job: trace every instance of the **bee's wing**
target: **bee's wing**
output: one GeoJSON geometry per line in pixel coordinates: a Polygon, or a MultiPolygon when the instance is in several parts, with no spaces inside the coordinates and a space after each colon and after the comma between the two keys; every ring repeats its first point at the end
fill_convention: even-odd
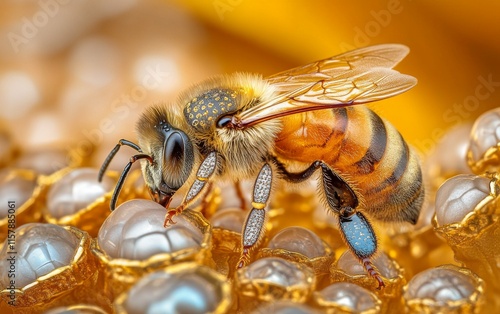
{"type": "Polygon", "coordinates": [[[407,46],[396,44],[384,44],[359,49],[270,76],[266,79],[278,92],[278,96],[268,101],[260,103],[242,112],[236,117],[241,127],[250,126],[260,122],[288,115],[307,111],[337,107],[342,107],[384,99],[401,93],[413,87],[417,81],[414,77],[400,73],[391,69],[408,54],[409,50],[407,46]]]}

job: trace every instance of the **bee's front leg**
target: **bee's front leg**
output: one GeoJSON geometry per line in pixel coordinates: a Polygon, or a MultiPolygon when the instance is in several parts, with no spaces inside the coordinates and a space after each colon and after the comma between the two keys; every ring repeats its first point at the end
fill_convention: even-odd
{"type": "Polygon", "coordinates": [[[175,215],[179,214],[190,204],[194,202],[208,184],[208,181],[211,177],[215,171],[217,167],[217,152],[211,152],[203,161],[200,166],[197,172],[195,180],[191,186],[182,203],[175,209],[168,211],[165,217],[164,227],[168,226],[175,223],[172,219],[175,215]]]}
{"type": "Polygon", "coordinates": [[[272,184],[272,169],[270,165],[266,163],[261,169],[255,182],[253,193],[252,208],[248,215],[242,230],[242,252],[237,267],[238,269],[244,267],[250,261],[250,252],[258,243],[262,237],[265,231],[264,226],[266,218],[265,213],[265,208],[268,202],[272,184]]]}

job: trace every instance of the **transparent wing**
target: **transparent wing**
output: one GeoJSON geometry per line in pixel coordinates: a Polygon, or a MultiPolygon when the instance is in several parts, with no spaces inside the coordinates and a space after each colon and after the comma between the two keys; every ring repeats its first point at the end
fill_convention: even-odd
{"type": "Polygon", "coordinates": [[[397,64],[409,53],[408,47],[398,44],[384,44],[357,49],[346,53],[273,75],[265,79],[279,92],[276,98],[260,103],[240,113],[236,118],[240,127],[250,126],[263,121],[292,114],[314,110],[348,106],[376,101],[397,95],[413,87],[418,82],[414,77],[400,73],[392,69],[397,64]]]}

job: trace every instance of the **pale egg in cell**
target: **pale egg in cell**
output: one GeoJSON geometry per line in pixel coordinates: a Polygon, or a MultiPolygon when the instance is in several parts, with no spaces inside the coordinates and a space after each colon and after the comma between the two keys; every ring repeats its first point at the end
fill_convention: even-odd
{"type": "Polygon", "coordinates": [[[428,180],[438,178],[446,178],[451,175],[472,173],[466,162],[467,152],[469,145],[469,136],[473,125],[469,123],[465,123],[456,126],[447,131],[443,136],[429,152],[423,162],[423,167],[424,177],[428,177],[428,180]]]}
{"type": "Polygon", "coordinates": [[[47,209],[52,217],[59,218],[66,216],[72,215],[88,206],[98,199],[114,189],[116,182],[113,178],[104,175],[102,183],[97,181],[98,170],[91,168],[79,168],[71,171],[50,187],[47,197],[47,209]]]}
{"type": "Polygon", "coordinates": [[[37,174],[48,175],[52,174],[57,171],[69,166],[73,161],[72,157],[70,152],[62,149],[48,148],[49,149],[40,148],[38,149],[23,151],[21,155],[13,164],[17,168],[34,170],[37,174]]]}
{"type": "Polygon", "coordinates": [[[284,249],[293,252],[299,253],[309,258],[314,258],[326,255],[325,254],[325,248],[320,238],[313,232],[308,229],[301,227],[288,227],[277,233],[268,243],[268,247],[272,249],[284,249]]]}
{"type": "Polygon", "coordinates": [[[230,230],[236,232],[241,233],[245,219],[246,221],[247,212],[239,208],[226,208],[216,212],[210,219],[212,226],[215,227],[230,230]]]}
{"type": "Polygon", "coordinates": [[[151,313],[216,313],[216,310],[221,308],[225,297],[224,284],[216,272],[203,266],[196,266],[189,263],[185,270],[172,273],[167,270],[154,272],[145,276],[139,281],[127,292],[124,300],[119,302],[125,311],[130,314],[151,313]]]}
{"type": "Polygon", "coordinates": [[[456,270],[439,268],[431,268],[417,274],[408,282],[404,296],[405,300],[420,299],[429,299],[436,303],[444,303],[450,301],[466,300],[474,293],[476,284],[472,278],[456,270]]]}
{"type": "Polygon", "coordinates": [[[31,172],[27,172],[25,176],[15,170],[6,168],[0,170],[0,205],[0,219],[7,217],[8,211],[8,206],[9,201],[14,202],[17,209],[21,206],[32,196],[37,184],[36,179],[36,175],[31,172]]]}
{"type": "Polygon", "coordinates": [[[276,285],[285,287],[290,286],[302,286],[307,287],[309,284],[308,279],[308,275],[292,262],[279,258],[270,257],[266,258],[263,258],[256,261],[239,271],[243,272],[245,278],[249,280],[262,280],[276,285]]]}
{"type": "MultiPolygon", "coordinates": [[[[52,224],[36,223],[32,223],[21,226],[15,230],[16,234],[15,248],[16,254],[15,275],[16,273],[16,287],[21,288],[36,281],[40,277],[48,274],[56,269],[70,265],[79,247],[79,239],[69,231],[60,226],[52,224]]],[[[9,245],[5,245],[6,241],[0,252],[0,273],[7,274],[11,265],[8,259],[11,255],[9,245]]],[[[7,287],[10,279],[6,276],[0,276],[0,283],[3,287],[7,287]]]]}
{"type": "Polygon", "coordinates": [[[496,148],[500,142],[500,108],[497,108],[482,114],[474,123],[470,136],[470,144],[469,148],[471,156],[470,162],[478,162],[483,158],[489,149],[496,148]]]}
{"type": "Polygon", "coordinates": [[[144,260],[156,254],[165,253],[170,253],[189,248],[200,248],[203,240],[203,235],[199,228],[188,221],[181,214],[174,217],[175,224],[166,228],[163,227],[166,212],[164,207],[152,201],[136,199],[128,201],[118,206],[115,210],[106,220],[101,227],[97,240],[100,248],[108,255],[113,258],[119,258],[135,260],[144,260]]]}
{"type": "MultiPolygon", "coordinates": [[[[366,271],[363,267],[359,261],[351,252],[352,251],[346,250],[340,257],[337,262],[337,268],[345,272],[350,275],[365,275],[366,271]]],[[[388,278],[396,278],[399,273],[393,262],[388,255],[384,252],[379,252],[372,260],[374,265],[383,277],[388,278]]]]}
{"type": "Polygon", "coordinates": [[[345,307],[346,308],[354,313],[357,313],[370,310],[376,311],[380,304],[379,299],[368,290],[353,283],[341,282],[336,282],[315,293],[315,297],[325,303],[331,306],[345,307]]]}
{"type": "Polygon", "coordinates": [[[466,215],[472,212],[478,204],[486,198],[490,193],[490,179],[481,176],[469,175],[457,175],[444,182],[437,192],[435,204],[436,210],[436,218],[438,226],[448,225],[454,223],[460,223],[466,215]]]}

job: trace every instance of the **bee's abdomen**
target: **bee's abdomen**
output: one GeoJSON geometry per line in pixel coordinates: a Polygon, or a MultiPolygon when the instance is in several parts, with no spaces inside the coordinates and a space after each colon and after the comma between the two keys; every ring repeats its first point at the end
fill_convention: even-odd
{"type": "Polygon", "coordinates": [[[399,132],[389,123],[381,118],[368,108],[360,106],[313,112],[302,115],[301,120],[284,119],[284,127],[276,142],[276,153],[284,158],[310,163],[315,160],[323,160],[348,181],[353,187],[359,197],[363,202],[363,210],[367,211],[372,217],[385,221],[407,221],[412,223],[416,222],[423,201],[424,193],[421,170],[418,159],[415,153],[406,143],[399,132]]]}
{"type": "MultiPolygon", "coordinates": [[[[363,108],[350,122],[352,127],[356,127],[357,123],[365,120],[365,137],[371,139],[361,158],[357,159],[342,158],[343,146],[339,147],[340,155],[335,159],[329,160],[329,163],[340,171],[347,174],[352,178],[364,200],[364,205],[371,216],[384,221],[405,221],[416,224],[423,201],[424,193],[421,170],[418,158],[414,150],[409,147],[399,132],[389,123],[367,108],[363,108]]],[[[351,136],[356,136],[348,129],[342,142],[348,146],[350,142],[357,140],[351,136]]]]}

